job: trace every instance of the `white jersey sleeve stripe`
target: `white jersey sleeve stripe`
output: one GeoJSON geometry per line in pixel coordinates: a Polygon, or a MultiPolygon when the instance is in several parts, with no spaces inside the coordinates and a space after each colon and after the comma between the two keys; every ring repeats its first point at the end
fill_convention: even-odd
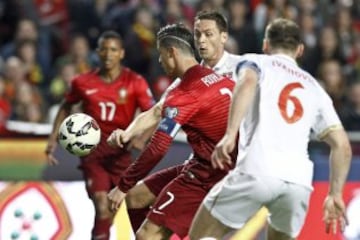
{"type": "Polygon", "coordinates": [[[181,127],[181,125],[177,123],[172,131],[171,131],[170,135],[173,139],[174,138],[180,129],[181,127]]]}
{"type": "Polygon", "coordinates": [[[238,75],[240,70],[245,67],[250,68],[255,71],[259,75],[261,74],[261,70],[257,64],[254,62],[245,60],[240,62],[239,62],[236,67],[236,72],[235,70],[236,75],[238,75]]]}
{"type": "Polygon", "coordinates": [[[337,124],[335,125],[329,126],[329,127],[325,129],[317,136],[319,140],[321,140],[326,137],[327,134],[335,130],[343,129],[343,126],[341,124],[337,124]]]}

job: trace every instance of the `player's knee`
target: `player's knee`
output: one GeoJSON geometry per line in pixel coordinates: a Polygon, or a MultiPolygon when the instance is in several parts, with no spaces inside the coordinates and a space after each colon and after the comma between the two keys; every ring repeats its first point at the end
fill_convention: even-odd
{"type": "Polygon", "coordinates": [[[128,208],[133,209],[145,208],[151,205],[155,199],[155,197],[151,192],[144,184],[139,184],[141,185],[137,185],[129,191],[127,195],[125,200],[128,208]]]}
{"type": "Polygon", "coordinates": [[[190,229],[188,235],[189,239],[191,240],[195,239],[195,235],[193,231],[191,230],[193,229],[190,229]]]}
{"type": "Polygon", "coordinates": [[[157,239],[161,239],[161,236],[158,236],[158,233],[154,231],[150,230],[150,228],[148,228],[146,224],[143,224],[136,233],[136,240],[145,240],[152,239],[156,240],[157,239]]]}
{"type": "Polygon", "coordinates": [[[147,232],[146,229],[142,228],[140,228],[136,233],[136,240],[144,240],[148,239],[145,237],[149,237],[147,232]]]}
{"type": "MultiPolygon", "coordinates": [[[[196,235],[193,231],[190,231],[188,235],[190,240],[199,240],[204,238],[200,238],[198,235],[197,237],[197,233],[196,235]]],[[[209,240],[211,240],[210,238],[209,240]]]]}
{"type": "Polygon", "coordinates": [[[136,193],[132,193],[130,190],[126,196],[125,200],[126,202],[127,208],[132,209],[140,208],[141,202],[139,198],[136,193]]]}
{"type": "Polygon", "coordinates": [[[192,232],[190,232],[189,235],[189,239],[192,240],[217,240],[217,238],[211,237],[201,237],[196,234],[192,232]]]}
{"type": "Polygon", "coordinates": [[[166,228],[162,226],[158,226],[158,225],[146,219],[145,221],[136,233],[136,240],[146,240],[150,239],[155,240],[170,239],[172,232],[171,230],[166,228]]]}
{"type": "Polygon", "coordinates": [[[109,202],[107,198],[106,194],[96,194],[93,198],[94,203],[95,207],[96,216],[100,218],[108,218],[112,217],[113,213],[110,211],[109,206],[109,202]]]}
{"type": "Polygon", "coordinates": [[[169,230],[160,228],[157,232],[149,230],[144,227],[142,227],[137,231],[136,236],[136,240],[148,240],[150,239],[155,240],[170,239],[172,232],[169,230]]]}

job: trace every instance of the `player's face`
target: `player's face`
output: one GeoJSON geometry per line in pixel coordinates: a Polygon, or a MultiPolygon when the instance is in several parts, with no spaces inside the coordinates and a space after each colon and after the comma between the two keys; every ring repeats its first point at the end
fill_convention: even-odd
{"type": "Polygon", "coordinates": [[[120,61],[124,58],[124,50],[121,45],[120,41],[114,38],[111,38],[107,39],[103,39],[99,41],[99,45],[97,51],[103,67],[107,70],[110,70],[115,68],[119,66],[120,61]]]}
{"type": "Polygon", "coordinates": [[[173,55],[171,51],[171,49],[164,48],[162,47],[158,47],[159,54],[160,54],[159,58],[159,62],[162,66],[166,74],[171,78],[176,77],[175,72],[175,63],[173,55]]]}
{"type": "Polygon", "coordinates": [[[227,40],[227,33],[223,32],[220,32],[219,28],[214,20],[196,20],[194,27],[194,31],[195,45],[197,50],[201,57],[205,62],[213,61],[217,62],[221,57],[223,53],[224,49],[224,45],[227,40]]]}

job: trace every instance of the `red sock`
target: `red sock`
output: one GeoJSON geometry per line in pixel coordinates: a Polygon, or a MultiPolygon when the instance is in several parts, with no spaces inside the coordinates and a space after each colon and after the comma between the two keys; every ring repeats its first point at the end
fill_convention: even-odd
{"type": "Polygon", "coordinates": [[[131,225],[134,233],[136,233],[139,228],[145,219],[147,214],[149,210],[149,208],[142,208],[138,209],[127,209],[131,225]]]}
{"type": "Polygon", "coordinates": [[[95,218],[95,223],[92,232],[92,240],[109,240],[110,234],[110,229],[112,221],[108,218],[103,219],[97,218],[95,218]]]}

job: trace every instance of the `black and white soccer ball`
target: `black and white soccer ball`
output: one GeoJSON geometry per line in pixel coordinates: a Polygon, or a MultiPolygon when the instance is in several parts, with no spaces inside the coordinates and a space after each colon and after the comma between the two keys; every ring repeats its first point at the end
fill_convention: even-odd
{"type": "Polygon", "coordinates": [[[86,114],[82,113],[76,113],[71,115],[64,119],[59,128],[58,140],[61,146],[65,149],[70,153],[76,156],[81,157],[88,155],[99,143],[101,138],[101,131],[99,126],[95,120],[90,116],[86,114]]]}

